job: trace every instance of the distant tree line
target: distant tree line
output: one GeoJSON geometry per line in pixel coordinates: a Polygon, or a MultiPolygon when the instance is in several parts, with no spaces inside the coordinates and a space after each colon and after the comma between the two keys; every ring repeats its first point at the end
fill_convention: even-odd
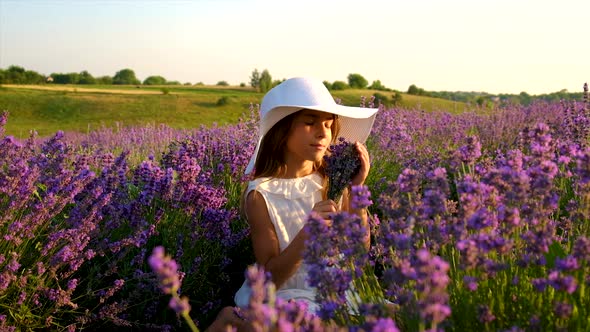
{"type": "MultiPolygon", "coordinates": [[[[105,76],[95,77],[85,70],[78,73],[52,73],[46,76],[19,66],[12,65],[6,69],[0,68],[0,84],[42,84],[46,83],[61,84],[75,84],[126,85],[181,85],[180,81],[169,81],[158,75],[148,76],[143,82],[138,79],[132,69],[127,68],[117,71],[114,76],[105,76]]],[[[413,84],[408,89],[406,93],[412,95],[425,96],[481,105],[500,102],[527,105],[536,100],[554,101],[567,100],[580,100],[583,92],[571,93],[564,89],[560,91],[547,94],[531,95],[525,92],[518,94],[500,94],[496,95],[484,92],[442,91],[427,91],[413,84]]],[[[376,104],[381,103],[388,106],[401,104],[402,98],[402,92],[385,87],[380,80],[375,80],[370,84],[361,74],[352,73],[347,76],[347,81],[337,80],[332,82],[324,81],[324,85],[330,90],[361,89],[378,90],[373,95],[376,104]]],[[[255,68],[250,75],[250,86],[263,94],[286,79],[279,80],[273,79],[269,71],[265,69],[261,72],[255,68]]],[[[217,86],[229,86],[227,81],[218,81],[217,86]]],[[[245,87],[246,83],[240,83],[240,87],[245,87]]],[[[194,85],[204,85],[201,81],[194,85]]],[[[183,85],[192,85],[188,82],[183,85]]]]}
{"type": "Polygon", "coordinates": [[[114,76],[105,76],[95,77],[85,70],[78,73],[74,72],[70,73],[52,73],[47,76],[43,75],[31,70],[26,70],[22,67],[13,65],[5,69],[0,69],[0,84],[41,84],[45,83],[62,84],[83,84],[120,85],[180,85],[181,83],[177,81],[167,81],[163,76],[149,76],[142,82],[137,78],[135,73],[132,69],[126,68],[116,72],[114,76]]]}
{"type": "Polygon", "coordinates": [[[522,92],[518,94],[492,94],[485,92],[470,92],[458,91],[454,92],[446,91],[427,91],[413,84],[407,89],[407,94],[431,97],[481,105],[495,103],[506,103],[528,105],[537,100],[542,100],[550,102],[565,100],[581,100],[583,92],[579,92],[573,93],[569,92],[565,89],[552,93],[535,95],[531,95],[526,92],[522,92]]]}

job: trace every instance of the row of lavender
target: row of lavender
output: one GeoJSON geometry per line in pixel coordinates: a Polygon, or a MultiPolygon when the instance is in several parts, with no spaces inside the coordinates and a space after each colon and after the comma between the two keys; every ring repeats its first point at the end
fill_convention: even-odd
{"type": "MultiPolygon", "coordinates": [[[[449,330],[484,328],[495,330],[573,328],[587,325],[589,300],[587,282],[590,248],[588,237],[590,154],[588,149],[589,105],[587,99],[577,104],[536,104],[529,107],[507,106],[488,115],[469,113],[455,115],[398,109],[381,109],[368,145],[374,161],[370,180],[373,242],[370,254],[352,249],[355,236],[360,236],[353,217],[342,215],[341,227],[324,231],[348,235],[333,243],[323,238],[317,245],[330,245],[330,251],[310,246],[305,259],[315,268],[315,283],[334,286],[323,290],[321,319],[298,314],[302,308],[277,302],[271,310],[252,310],[250,317],[267,325],[278,324],[329,328],[327,321],[373,329],[397,326],[404,330],[421,330],[434,327],[449,330]],[[349,285],[355,285],[362,301],[351,311],[343,297],[349,285]],[[327,270],[324,263],[336,257],[343,259],[327,270]],[[322,277],[341,282],[322,282],[322,277]],[[344,255],[334,255],[339,247],[344,255]]],[[[163,127],[101,132],[85,136],[69,136],[58,133],[46,142],[33,137],[22,143],[6,135],[0,144],[0,294],[0,327],[68,329],[119,326],[158,330],[179,328],[186,324],[167,308],[169,298],[158,291],[158,279],[146,262],[154,246],[164,246],[178,264],[180,293],[190,297],[191,315],[202,329],[223,305],[230,304],[233,292],[241,284],[247,263],[252,263],[246,225],[238,212],[246,157],[253,149],[255,116],[238,125],[179,132],[163,127]]],[[[323,227],[320,220],[310,219],[309,227],[323,227]]],[[[264,274],[253,271],[260,284],[264,274]]]]}
{"type": "MultiPolygon", "coordinates": [[[[237,210],[245,151],[253,149],[252,122],[244,122],[235,126],[202,128],[184,136],[164,127],[136,129],[113,132],[107,130],[84,137],[65,135],[59,132],[48,140],[39,140],[33,135],[24,143],[4,134],[0,146],[0,299],[0,330],[15,328],[43,328],[58,329],[95,328],[107,325],[159,330],[180,326],[175,314],[167,309],[168,298],[160,294],[156,277],[146,263],[152,247],[160,244],[173,251],[184,272],[183,291],[191,295],[193,306],[200,308],[196,318],[209,321],[230,298],[232,287],[226,286],[241,283],[249,255],[248,231],[237,210]],[[148,150],[160,152],[158,160],[151,155],[138,162],[137,154],[148,150]],[[150,138],[136,141],[138,133],[150,138]],[[121,151],[114,155],[115,146],[121,151]]],[[[5,112],[0,119],[1,132],[8,116],[5,112]]]]}

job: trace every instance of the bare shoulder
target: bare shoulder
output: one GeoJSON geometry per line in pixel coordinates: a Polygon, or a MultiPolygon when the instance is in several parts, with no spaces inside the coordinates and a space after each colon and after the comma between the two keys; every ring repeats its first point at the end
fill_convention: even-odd
{"type": "Polygon", "coordinates": [[[270,219],[268,212],[268,210],[264,196],[260,192],[253,190],[247,194],[245,202],[245,210],[248,221],[252,227],[252,222],[263,219],[270,219]]]}
{"type": "Polygon", "coordinates": [[[245,204],[245,211],[248,223],[250,226],[252,235],[256,238],[256,235],[262,232],[267,236],[269,232],[274,234],[274,229],[264,196],[260,192],[253,190],[247,194],[245,204]]]}

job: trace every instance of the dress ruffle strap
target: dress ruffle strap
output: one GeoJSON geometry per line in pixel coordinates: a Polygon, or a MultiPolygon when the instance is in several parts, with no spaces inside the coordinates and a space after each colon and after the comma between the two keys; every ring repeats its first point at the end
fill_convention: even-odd
{"type": "Polygon", "coordinates": [[[261,178],[255,180],[250,186],[253,189],[260,191],[265,191],[272,194],[281,195],[288,199],[297,199],[303,197],[309,197],[322,188],[322,179],[320,175],[315,173],[299,178],[285,179],[261,178]]]}

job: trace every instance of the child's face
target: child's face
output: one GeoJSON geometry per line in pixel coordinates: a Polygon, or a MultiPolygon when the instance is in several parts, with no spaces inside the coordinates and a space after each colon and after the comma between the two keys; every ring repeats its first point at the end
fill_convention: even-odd
{"type": "Polygon", "coordinates": [[[332,140],[332,135],[331,128],[334,123],[334,114],[311,110],[303,110],[294,118],[287,141],[287,145],[286,159],[298,162],[304,162],[308,161],[312,162],[319,161],[322,159],[332,140]]]}

